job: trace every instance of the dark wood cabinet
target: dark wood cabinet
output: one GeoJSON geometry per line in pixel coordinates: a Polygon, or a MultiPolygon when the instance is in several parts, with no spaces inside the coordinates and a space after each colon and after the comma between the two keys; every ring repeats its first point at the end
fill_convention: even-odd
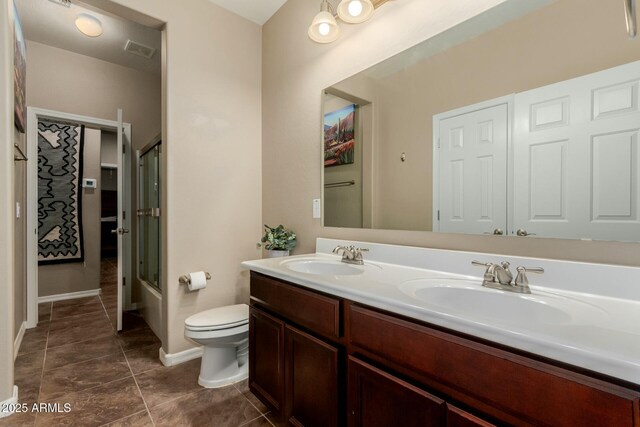
{"type": "Polygon", "coordinates": [[[495,425],[479,418],[471,414],[452,405],[447,404],[446,420],[446,427],[495,427],[495,425]]]}
{"type": "Polygon", "coordinates": [[[286,351],[286,417],[292,425],[326,427],[338,425],[339,371],[339,349],[287,324],[285,329],[286,351]]]}
{"type": "Polygon", "coordinates": [[[408,427],[443,426],[445,418],[445,402],[419,388],[412,385],[362,361],[350,356],[348,362],[348,426],[353,427],[378,427],[399,426],[408,427]]]}
{"type": "Polygon", "coordinates": [[[251,307],[250,311],[249,324],[249,347],[250,351],[249,362],[249,374],[250,390],[264,402],[277,411],[281,411],[284,405],[284,378],[285,326],[284,322],[262,311],[251,307]]]}
{"type": "Polygon", "coordinates": [[[413,426],[482,427],[497,425],[534,426],[619,426],[640,427],[640,386],[611,379],[459,333],[318,292],[252,272],[249,358],[251,391],[284,421],[294,426],[413,426]]]}

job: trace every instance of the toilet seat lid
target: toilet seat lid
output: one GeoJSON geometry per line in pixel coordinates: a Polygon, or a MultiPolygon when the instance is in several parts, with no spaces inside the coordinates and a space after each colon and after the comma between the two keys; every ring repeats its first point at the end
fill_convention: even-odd
{"type": "Polygon", "coordinates": [[[230,327],[240,325],[244,323],[248,323],[249,313],[249,306],[246,304],[239,304],[235,305],[225,306],[202,311],[189,317],[185,320],[185,326],[193,328],[230,327]]]}

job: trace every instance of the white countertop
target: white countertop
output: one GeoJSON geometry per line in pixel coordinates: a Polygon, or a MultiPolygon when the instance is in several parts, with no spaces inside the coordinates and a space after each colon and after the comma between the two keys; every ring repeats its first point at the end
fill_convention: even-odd
{"type": "MultiPolygon", "coordinates": [[[[638,268],[510,257],[506,256],[367,243],[318,239],[316,254],[242,262],[244,268],[333,295],[461,332],[635,383],[640,385],[640,272],[638,268]],[[547,270],[543,276],[530,275],[530,285],[533,298],[550,297],[560,301],[577,302],[577,307],[594,307],[593,314],[577,321],[556,323],[552,320],[524,318],[529,314],[523,311],[522,318],[515,322],[494,316],[486,317],[470,314],[463,309],[453,309],[415,298],[407,289],[407,284],[415,280],[461,279],[480,284],[483,269],[469,266],[472,259],[493,261],[508,260],[514,265],[541,266],[547,270]],[[326,253],[339,244],[353,244],[371,249],[365,256],[365,266],[353,266],[362,270],[362,274],[337,276],[319,275],[297,272],[287,268],[286,264],[299,260],[339,261],[341,257],[326,253]],[[566,280],[567,275],[575,278],[570,281],[566,280]],[[582,288],[589,292],[578,292],[582,288]],[[454,271],[453,265],[460,265],[454,271]]],[[[509,298],[524,298],[518,294],[483,288],[478,285],[478,291],[501,294],[502,304],[509,304],[509,298]]]]}

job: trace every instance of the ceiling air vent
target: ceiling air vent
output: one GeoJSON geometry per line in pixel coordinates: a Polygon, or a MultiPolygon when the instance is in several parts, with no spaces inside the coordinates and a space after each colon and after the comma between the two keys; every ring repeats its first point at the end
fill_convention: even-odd
{"type": "Polygon", "coordinates": [[[125,51],[129,52],[129,53],[143,57],[147,59],[152,58],[156,51],[156,49],[142,44],[131,40],[128,40],[125,45],[125,51]]]}
{"type": "Polygon", "coordinates": [[[56,4],[70,8],[71,6],[71,0],[48,0],[56,4]]]}

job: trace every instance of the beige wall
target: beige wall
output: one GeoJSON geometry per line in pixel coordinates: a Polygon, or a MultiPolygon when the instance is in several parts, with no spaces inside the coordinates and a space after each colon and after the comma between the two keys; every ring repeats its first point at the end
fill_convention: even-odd
{"type": "Polygon", "coordinates": [[[82,215],[84,262],[42,265],[38,266],[38,293],[40,297],[45,296],[100,289],[100,242],[101,176],[100,161],[101,139],[101,130],[85,128],[83,155],[83,178],[93,178],[98,180],[97,189],[85,188],[80,189],[82,204],[82,215]]]}
{"type": "Polygon", "coordinates": [[[15,231],[14,212],[14,150],[12,142],[14,141],[13,76],[13,41],[12,0],[0,1],[0,142],[0,176],[0,402],[11,398],[13,394],[14,378],[13,364],[14,336],[14,313],[15,309],[14,290],[14,235],[15,231]]]}
{"type": "Polygon", "coordinates": [[[216,6],[206,0],[192,0],[186,4],[170,0],[89,0],[90,3],[144,22],[149,20],[132,13],[131,9],[165,23],[166,71],[163,75],[163,107],[166,113],[163,132],[163,199],[162,203],[163,267],[163,321],[167,327],[162,347],[166,353],[175,353],[193,346],[184,336],[184,319],[204,309],[240,302],[248,302],[248,274],[240,269],[240,261],[261,257],[255,245],[261,234],[261,27],[216,6]],[[213,277],[205,290],[189,293],[178,282],[179,275],[198,270],[210,271],[213,277]]]}
{"type": "MultiPolygon", "coordinates": [[[[608,242],[588,242],[552,239],[459,235],[424,232],[322,228],[320,220],[311,219],[310,202],[321,195],[321,164],[317,148],[321,133],[321,104],[319,95],[323,89],[335,83],[454,25],[501,1],[497,0],[451,2],[446,0],[389,2],[379,9],[372,20],[361,26],[342,26],[343,32],[341,39],[330,45],[315,44],[305,36],[306,26],[315,13],[316,4],[302,0],[289,0],[263,28],[263,193],[263,220],[267,223],[281,223],[296,230],[300,239],[297,253],[313,252],[316,236],[324,237],[507,254],[632,265],[640,265],[640,245],[608,242]],[[285,127],[272,124],[284,122],[295,125],[285,127]]],[[[607,48],[599,43],[571,53],[580,56],[584,63],[592,62],[587,51],[607,48]]],[[[574,10],[578,22],[581,8],[574,10]]],[[[548,45],[540,45],[537,50],[545,49],[548,45]]],[[[540,76],[540,84],[544,84],[544,76],[540,76]]],[[[565,24],[564,18],[558,17],[560,23],[565,24]]]]}
{"type": "Polygon", "coordinates": [[[27,41],[28,58],[27,67],[27,102],[29,106],[116,121],[116,109],[123,108],[123,121],[132,124],[132,141],[135,148],[141,148],[160,132],[161,87],[159,75],[136,70],[83,55],[31,41],[27,41]]]}

